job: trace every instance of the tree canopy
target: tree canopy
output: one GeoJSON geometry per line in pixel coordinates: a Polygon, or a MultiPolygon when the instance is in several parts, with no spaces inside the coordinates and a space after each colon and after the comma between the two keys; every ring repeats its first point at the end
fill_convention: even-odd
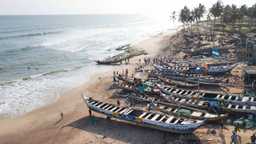
{"type": "Polygon", "coordinates": [[[221,1],[217,1],[217,3],[213,4],[213,5],[210,9],[210,13],[216,18],[221,16],[223,12],[223,5],[221,1]]]}

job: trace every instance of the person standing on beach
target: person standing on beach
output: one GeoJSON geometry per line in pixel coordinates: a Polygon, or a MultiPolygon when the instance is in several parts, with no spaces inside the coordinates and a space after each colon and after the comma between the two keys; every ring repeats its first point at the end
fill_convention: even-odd
{"type": "Polygon", "coordinates": [[[256,144],[256,134],[254,133],[251,137],[251,144],[256,144]]]}
{"type": "Polygon", "coordinates": [[[120,106],[120,102],[121,101],[117,100],[117,106],[120,106]]]}
{"type": "Polygon", "coordinates": [[[92,116],[92,112],[90,108],[89,108],[88,112],[89,110],[89,116],[91,117],[92,116]]]}
{"type": "Polygon", "coordinates": [[[125,72],[125,77],[128,78],[128,69],[126,69],[125,72]]]}
{"type": "Polygon", "coordinates": [[[116,79],[116,75],[114,70],[113,72],[113,82],[117,81],[116,80],[115,77],[116,79]]]}
{"type": "Polygon", "coordinates": [[[62,111],[60,114],[60,119],[55,123],[57,124],[63,120],[64,119],[64,115],[62,111]]]}
{"type": "Polygon", "coordinates": [[[236,131],[233,131],[231,137],[231,144],[238,144],[238,136],[236,131]]]}
{"type": "Polygon", "coordinates": [[[148,64],[147,63],[147,61],[145,57],[144,59],[144,65],[148,64]]]}

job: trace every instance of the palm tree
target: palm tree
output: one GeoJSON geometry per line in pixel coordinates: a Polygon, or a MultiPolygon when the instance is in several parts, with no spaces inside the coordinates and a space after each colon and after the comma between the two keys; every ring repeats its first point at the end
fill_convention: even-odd
{"type": "Polygon", "coordinates": [[[205,6],[200,3],[198,8],[199,10],[199,21],[201,19],[206,11],[206,10],[205,6]]]}
{"type": "Polygon", "coordinates": [[[195,16],[194,16],[196,23],[197,21],[197,24],[200,19],[200,11],[198,7],[193,10],[195,16]]]}
{"type": "MultiPolygon", "coordinates": [[[[209,12],[207,15],[207,26],[212,25],[211,22],[212,22],[211,15],[209,12]]],[[[208,28],[210,29],[210,34],[212,34],[212,27],[208,28]]],[[[208,33],[207,35],[207,40],[209,40],[208,33]]],[[[211,38],[211,37],[210,36],[210,38],[211,38]]]]}
{"type": "MultiPolygon", "coordinates": [[[[221,1],[217,1],[217,3],[216,3],[210,8],[210,12],[213,16],[214,17],[213,28],[214,29],[215,29],[215,25],[216,19],[217,18],[221,16],[223,12],[223,5],[221,1]]],[[[213,31],[212,37],[213,35],[214,37],[214,30],[213,31]]]]}
{"type": "Polygon", "coordinates": [[[192,31],[192,26],[196,19],[195,11],[191,11],[189,17],[188,18],[188,22],[190,23],[191,33],[192,31]]]}
{"type": "Polygon", "coordinates": [[[216,3],[210,8],[210,12],[214,17],[214,24],[216,19],[216,18],[220,17],[222,15],[223,11],[223,6],[221,1],[217,1],[217,3],[216,3]]]}
{"type": "Polygon", "coordinates": [[[255,26],[256,13],[256,5],[255,3],[252,7],[252,15],[251,13],[252,17],[253,23],[255,26]]]}
{"type": "Polygon", "coordinates": [[[243,5],[241,6],[239,12],[240,10],[240,14],[242,18],[245,16],[247,16],[248,12],[248,7],[245,5],[243,5]]]}
{"type": "Polygon", "coordinates": [[[231,21],[232,9],[230,5],[226,5],[223,10],[222,18],[222,22],[225,23],[223,24],[222,29],[223,34],[224,34],[224,30],[226,25],[224,25],[224,24],[229,24],[231,21]]]}
{"type": "Polygon", "coordinates": [[[232,9],[231,22],[233,26],[234,26],[234,25],[239,18],[240,18],[239,14],[239,10],[236,5],[232,4],[231,9],[232,9]]]}
{"type": "Polygon", "coordinates": [[[185,27],[185,25],[188,24],[190,16],[190,11],[186,5],[181,11],[180,13],[179,20],[180,21],[183,23],[184,29],[185,27]]]}
{"type": "Polygon", "coordinates": [[[189,20],[188,20],[190,24],[193,24],[195,22],[196,18],[195,11],[190,11],[189,20]]]}
{"type": "Polygon", "coordinates": [[[222,19],[223,23],[228,24],[233,20],[231,20],[232,18],[231,19],[232,13],[232,9],[230,5],[226,5],[224,9],[223,8],[223,12],[222,19]]]}
{"type": "Polygon", "coordinates": [[[201,19],[202,18],[204,13],[205,13],[205,9],[204,5],[200,4],[198,4],[200,5],[193,10],[194,12],[194,17],[196,22],[198,23],[201,19]]]}
{"type": "Polygon", "coordinates": [[[254,20],[256,17],[256,4],[248,8],[247,15],[249,19],[250,24],[250,28],[252,28],[254,21],[254,20]]]}

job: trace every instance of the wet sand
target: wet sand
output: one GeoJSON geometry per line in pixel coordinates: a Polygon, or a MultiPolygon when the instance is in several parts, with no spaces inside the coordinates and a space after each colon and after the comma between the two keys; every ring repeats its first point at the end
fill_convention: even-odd
{"type": "MultiPolygon", "coordinates": [[[[169,143],[167,144],[177,143],[181,140],[185,143],[213,143],[229,143],[232,127],[225,127],[228,128],[223,130],[217,125],[211,125],[200,128],[192,135],[177,135],[147,128],[143,128],[116,121],[106,120],[104,116],[99,114],[93,113],[95,117],[95,124],[88,115],[88,110],[81,97],[82,92],[83,93],[96,99],[116,103],[115,99],[111,97],[112,91],[108,90],[112,79],[112,70],[107,72],[95,74],[88,83],[85,84],[66,93],[56,102],[42,108],[33,111],[17,118],[0,120],[0,144],[82,144],[94,144],[92,143],[103,144],[114,143],[118,144],[129,143],[141,144],[143,143],[148,144],[169,143]],[[215,129],[216,134],[209,134],[206,132],[210,129],[215,129]],[[61,117],[61,113],[63,113],[63,117],[61,117]]],[[[170,33],[165,34],[160,34],[138,43],[133,46],[139,49],[144,49],[152,56],[161,53],[162,49],[166,48],[170,42],[170,33]]],[[[113,66],[113,70],[121,70],[127,68],[132,69],[138,61],[138,59],[143,58],[143,55],[132,59],[130,65],[113,66]]],[[[239,133],[242,137],[243,143],[249,142],[252,131],[248,130],[249,131],[239,133]]]]}

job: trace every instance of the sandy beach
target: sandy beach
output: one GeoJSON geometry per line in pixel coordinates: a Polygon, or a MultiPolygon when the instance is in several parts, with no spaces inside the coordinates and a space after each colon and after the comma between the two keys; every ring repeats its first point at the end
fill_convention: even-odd
{"type": "MultiPolygon", "coordinates": [[[[129,65],[116,66],[110,71],[103,73],[98,73],[91,77],[90,81],[62,95],[57,102],[31,112],[17,118],[0,120],[0,144],[56,144],[60,143],[65,144],[90,144],[94,143],[103,144],[117,143],[115,144],[132,143],[139,144],[144,143],[146,144],[179,143],[182,138],[183,143],[230,143],[230,137],[233,127],[227,126],[222,130],[220,126],[216,125],[211,125],[205,126],[195,131],[193,135],[176,135],[151,129],[138,127],[116,121],[106,120],[104,116],[94,113],[93,114],[96,120],[95,124],[91,122],[91,119],[88,115],[88,110],[80,95],[83,93],[96,99],[116,103],[116,99],[111,97],[112,91],[108,89],[112,81],[112,70],[119,70],[127,68],[132,69],[138,60],[145,56],[140,56],[132,59],[129,65]],[[217,130],[215,135],[208,132],[212,129],[217,130]],[[61,113],[63,113],[63,118],[61,117],[61,113]]],[[[169,46],[172,32],[165,33],[162,33],[138,43],[134,44],[134,48],[146,50],[149,56],[154,56],[162,53],[162,50],[169,46]]],[[[249,142],[253,131],[248,130],[239,132],[239,134],[242,138],[242,142],[245,143],[249,142]]]]}

